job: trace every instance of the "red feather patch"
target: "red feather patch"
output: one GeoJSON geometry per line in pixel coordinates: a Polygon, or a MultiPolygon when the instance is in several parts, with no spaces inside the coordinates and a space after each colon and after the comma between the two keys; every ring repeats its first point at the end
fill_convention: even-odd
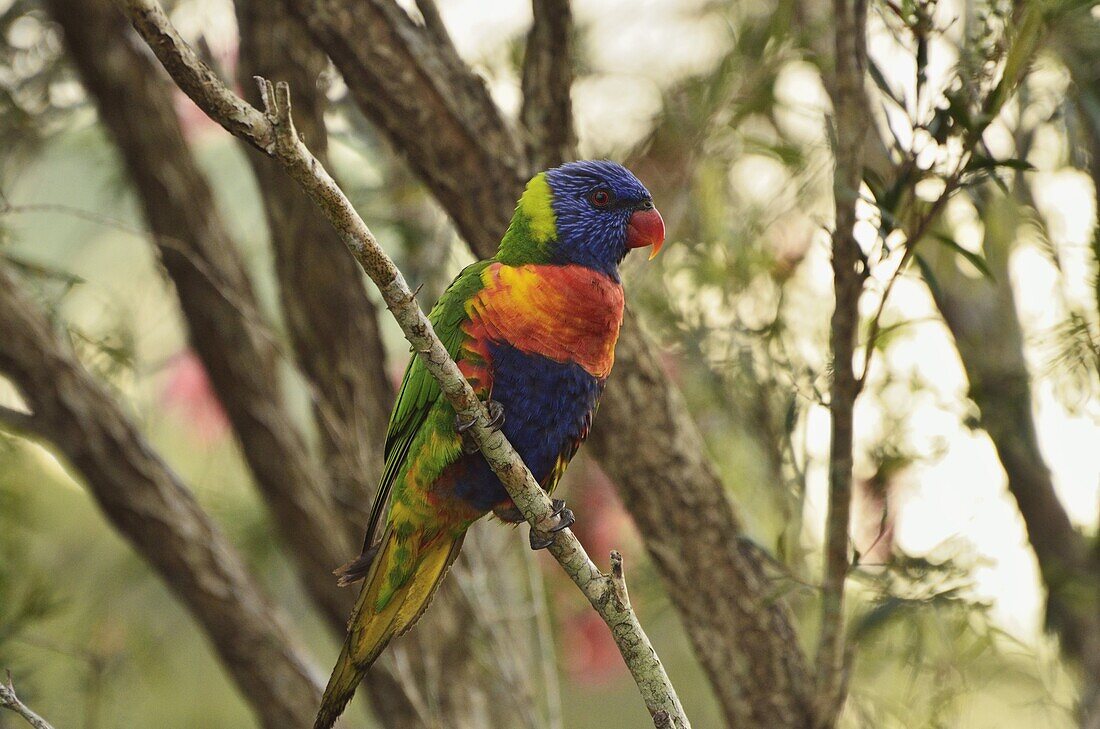
{"type": "Polygon", "coordinates": [[[484,387],[489,377],[486,346],[488,341],[505,342],[525,352],[541,355],[560,362],[574,362],[596,378],[607,378],[614,361],[614,350],[623,316],[624,296],[622,286],[603,274],[582,266],[533,265],[509,266],[495,262],[482,272],[484,287],[466,304],[470,320],[464,329],[471,339],[466,351],[479,355],[466,363],[463,374],[484,387]]]}

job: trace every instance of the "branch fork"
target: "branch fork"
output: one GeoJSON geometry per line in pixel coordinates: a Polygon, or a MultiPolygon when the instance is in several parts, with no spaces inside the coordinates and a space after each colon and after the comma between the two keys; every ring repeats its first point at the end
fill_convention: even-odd
{"type": "Polygon", "coordinates": [[[8,709],[20,715],[35,729],[53,729],[49,723],[24,704],[18,697],[15,691],[11,672],[7,670],[7,683],[0,682],[0,708],[8,709]]]}

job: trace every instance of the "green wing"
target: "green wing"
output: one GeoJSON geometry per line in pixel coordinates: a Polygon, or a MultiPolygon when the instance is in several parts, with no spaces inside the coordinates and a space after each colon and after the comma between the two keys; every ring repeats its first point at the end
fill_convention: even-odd
{"type": "MultiPolygon", "coordinates": [[[[437,381],[427,370],[421,357],[414,355],[407,366],[389,423],[385,448],[385,467],[372,507],[364,544],[364,554],[372,546],[374,535],[385,511],[393,485],[405,462],[409,447],[432,407],[441,395],[441,389],[437,381]]],[[[492,262],[480,261],[465,267],[436,303],[428,317],[451,358],[458,360],[465,337],[461,326],[467,321],[466,302],[482,288],[481,272],[492,262]]]]}

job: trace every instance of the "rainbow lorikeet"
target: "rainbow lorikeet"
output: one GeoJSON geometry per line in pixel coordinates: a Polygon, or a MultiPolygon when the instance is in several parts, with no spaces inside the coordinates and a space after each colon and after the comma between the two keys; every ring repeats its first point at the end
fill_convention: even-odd
{"type": "MultiPolygon", "coordinates": [[[[537,175],[528,183],[495,257],[465,267],[439,300],[428,318],[452,357],[543,488],[551,493],[587,434],[612,363],[623,314],[624,296],[617,268],[630,249],[652,246],[654,256],[664,241],[664,223],[645,186],[626,168],[606,160],[569,163],[537,175]]],[[[341,713],[365,673],[391,639],[409,629],[421,615],[460,549],[468,526],[491,511],[504,522],[524,521],[495,474],[464,434],[470,424],[461,422],[418,356],[408,365],[389,426],[385,450],[385,467],[372,513],[362,556],[337,571],[343,585],[365,578],[339,659],[326,689],[314,729],[329,729],[341,713]],[[381,538],[374,540],[388,501],[389,508],[381,538]]],[[[573,513],[555,499],[559,529],[573,523],[573,513]]],[[[549,546],[549,536],[531,532],[531,548],[549,546]]]]}

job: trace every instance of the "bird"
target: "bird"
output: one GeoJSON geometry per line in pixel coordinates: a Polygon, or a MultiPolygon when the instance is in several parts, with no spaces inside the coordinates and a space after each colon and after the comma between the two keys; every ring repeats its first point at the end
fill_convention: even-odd
{"type": "MultiPolygon", "coordinates": [[[[567,163],[534,175],[526,185],[494,257],[466,266],[441,296],[429,315],[432,327],[489,412],[492,427],[501,429],[542,487],[551,494],[588,433],[611,368],[624,310],[624,293],[618,267],[630,250],[651,247],[651,260],[663,246],[666,226],[647,189],[625,166],[606,160],[586,160],[567,163]]],[[[406,369],[388,426],[383,473],[370,514],[362,554],[336,571],[341,586],[363,581],[339,658],[325,690],[313,729],[329,729],[342,713],[364,675],[392,639],[408,630],[420,618],[461,548],[468,527],[491,512],[503,522],[517,524],[525,520],[469,436],[473,422],[460,419],[419,357],[414,356],[406,369]]],[[[561,499],[553,499],[557,531],[574,524],[575,516],[561,499]]],[[[530,545],[534,550],[550,546],[552,535],[531,530],[530,545]]]]}

